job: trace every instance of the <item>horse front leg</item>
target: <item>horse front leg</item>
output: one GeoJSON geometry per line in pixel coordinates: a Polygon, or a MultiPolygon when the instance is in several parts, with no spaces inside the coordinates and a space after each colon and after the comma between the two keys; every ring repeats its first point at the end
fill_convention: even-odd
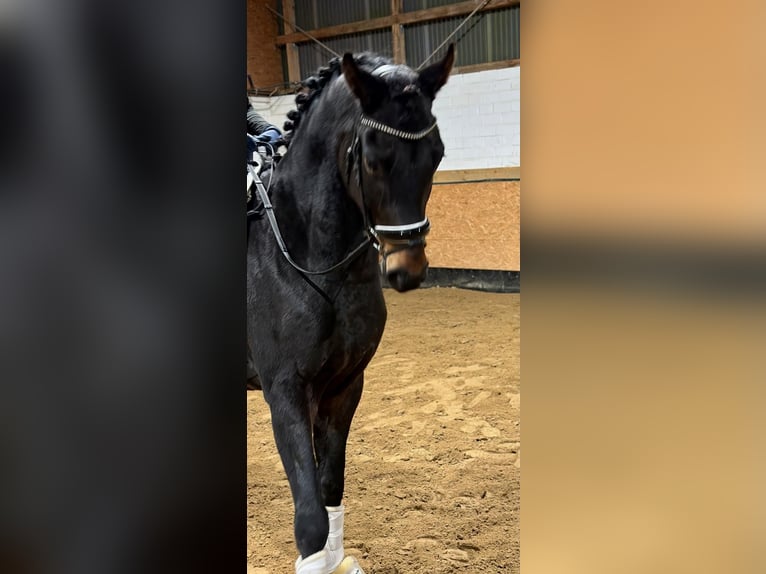
{"type": "MultiPolygon", "coordinates": [[[[342,504],[345,480],[345,465],[347,440],[352,420],[361,397],[363,386],[363,374],[359,374],[339,393],[322,398],[314,424],[314,445],[318,466],[322,499],[328,513],[329,531],[325,549],[330,556],[332,567],[338,567],[344,559],[345,552],[343,546],[344,508],[342,504]]],[[[345,563],[354,559],[350,558],[343,562],[348,567],[345,563]]],[[[361,567],[356,571],[361,573],[361,567]]]]}
{"type": "Polygon", "coordinates": [[[312,435],[311,406],[308,401],[302,384],[296,384],[296,380],[282,380],[269,385],[267,399],[271,412],[274,437],[289,483],[294,504],[294,529],[296,544],[301,555],[296,563],[296,573],[324,574],[332,571],[322,566],[328,560],[323,551],[328,535],[328,516],[321,497],[317,470],[312,443],[312,435]]]}

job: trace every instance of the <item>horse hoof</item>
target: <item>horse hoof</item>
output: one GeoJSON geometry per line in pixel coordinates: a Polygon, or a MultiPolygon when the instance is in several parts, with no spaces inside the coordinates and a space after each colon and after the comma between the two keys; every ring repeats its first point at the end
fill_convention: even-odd
{"type": "Polygon", "coordinates": [[[335,571],[334,569],[333,574],[365,574],[361,567],[353,556],[346,556],[335,571]]]}

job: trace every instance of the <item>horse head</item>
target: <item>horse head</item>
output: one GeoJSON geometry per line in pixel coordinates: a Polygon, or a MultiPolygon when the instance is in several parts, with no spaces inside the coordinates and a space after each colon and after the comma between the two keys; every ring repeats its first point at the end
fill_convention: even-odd
{"type": "Polygon", "coordinates": [[[342,60],[342,72],[348,86],[358,102],[361,112],[352,145],[348,149],[347,171],[356,171],[356,192],[353,197],[362,211],[369,231],[379,246],[381,268],[391,286],[401,292],[418,287],[426,276],[428,262],[425,252],[425,238],[430,226],[425,210],[431,190],[433,175],[444,154],[444,147],[431,109],[436,94],[446,82],[454,62],[454,45],[450,45],[445,58],[418,73],[403,65],[386,64],[370,71],[360,67],[351,54],[345,54],[342,60]]]}

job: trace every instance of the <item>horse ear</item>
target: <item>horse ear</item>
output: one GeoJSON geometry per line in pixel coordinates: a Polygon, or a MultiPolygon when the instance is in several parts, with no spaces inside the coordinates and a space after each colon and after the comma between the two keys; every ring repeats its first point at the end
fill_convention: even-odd
{"type": "Polygon", "coordinates": [[[368,114],[375,110],[381,103],[384,97],[387,93],[387,87],[384,82],[359,68],[353,58],[352,54],[347,53],[343,55],[342,64],[342,70],[345,78],[352,92],[359,101],[364,112],[368,114]]]}
{"type": "Polygon", "coordinates": [[[436,96],[437,93],[446,83],[453,66],[455,57],[455,52],[454,43],[451,43],[444,58],[440,61],[424,69],[419,75],[418,84],[422,91],[432,99],[436,96]]]}

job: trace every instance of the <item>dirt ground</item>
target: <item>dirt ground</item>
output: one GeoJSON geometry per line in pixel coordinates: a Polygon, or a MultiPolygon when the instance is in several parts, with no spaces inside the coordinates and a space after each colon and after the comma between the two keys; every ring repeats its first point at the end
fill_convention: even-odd
{"type": "MultiPolygon", "coordinates": [[[[356,555],[366,574],[475,573],[519,573],[520,444],[519,425],[519,390],[520,295],[484,293],[457,289],[434,288],[401,294],[386,290],[389,317],[383,340],[366,374],[364,394],[352,426],[347,450],[345,546],[348,554],[356,555]]],[[[248,574],[291,574],[297,553],[292,528],[293,512],[289,489],[272,437],[269,411],[259,391],[248,392],[248,574]]]]}

